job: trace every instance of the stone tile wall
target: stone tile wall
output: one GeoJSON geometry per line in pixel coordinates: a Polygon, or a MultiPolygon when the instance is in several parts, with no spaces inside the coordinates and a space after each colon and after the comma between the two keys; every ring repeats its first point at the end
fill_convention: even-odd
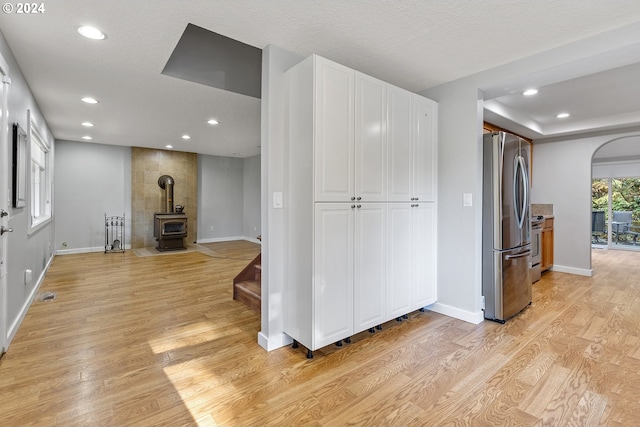
{"type": "Polygon", "coordinates": [[[155,247],[157,243],[153,234],[153,226],[154,214],[164,210],[164,191],[158,184],[158,179],[163,175],[169,175],[174,178],[174,205],[181,205],[185,207],[184,211],[188,217],[188,234],[184,244],[193,244],[197,239],[197,155],[192,153],[132,147],[132,210],[131,231],[132,235],[131,248],[155,247]]]}

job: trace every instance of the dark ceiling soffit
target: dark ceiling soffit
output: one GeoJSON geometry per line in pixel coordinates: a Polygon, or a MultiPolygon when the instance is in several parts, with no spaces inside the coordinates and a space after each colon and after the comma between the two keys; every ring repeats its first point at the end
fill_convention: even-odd
{"type": "Polygon", "coordinates": [[[164,68],[162,74],[205,85],[253,97],[261,98],[262,50],[189,23],[164,68]]]}

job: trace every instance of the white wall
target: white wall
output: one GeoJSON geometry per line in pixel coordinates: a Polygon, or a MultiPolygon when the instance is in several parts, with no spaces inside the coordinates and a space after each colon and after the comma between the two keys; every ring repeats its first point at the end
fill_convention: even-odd
{"type": "MultiPolygon", "coordinates": [[[[7,234],[7,263],[6,267],[7,283],[6,305],[7,309],[7,343],[10,343],[36,294],[49,264],[53,257],[54,221],[50,222],[29,235],[29,223],[30,217],[29,202],[25,208],[13,209],[8,202],[0,201],[0,207],[9,212],[8,225],[14,232],[7,234]],[[26,269],[31,269],[33,279],[27,283],[24,278],[26,269]]],[[[11,136],[11,124],[17,121],[26,132],[29,127],[27,120],[27,111],[30,110],[31,116],[41,135],[51,147],[51,159],[55,160],[56,150],[54,139],[41,113],[34,97],[3,35],[0,32],[0,51],[9,68],[10,84],[6,86],[8,93],[8,117],[9,129],[0,129],[0,132],[6,132],[11,136]]],[[[0,158],[11,175],[11,163],[10,158],[0,158]]],[[[1,183],[11,189],[11,181],[1,183]]],[[[9,152],[12,152],[11,143],[12,139],[9,135],[9,152]]]]}
{"type": "Polygon", "coordinates": [[[261,159],[259,155],[243,159],[243,194],[244,198],[243,203],[243,214],[244,212],[243,224],[244,236],[250,238],[257,238],[261,233],[261,197],[260,193],[261,185],[261,159]]]}
{"type": "Polygon", "coordinates": [[[104,216],[125,215],[126,233],[125,246],[130,247],[131,232],[131,147],[115,146],[82,142],[56,141],[55,196],[55,248],[58,254],[98,251],[103,251],[105,244],[104,216]]]}
{"type": "Polygon", "coordinates": [[[282,303],[282,290],[284,275],[284,246],[286,239],[284,223],[284,212],[286,208],[286,194],[284,196],[285,209],[274,209],[272,205],[272,193],[285,191],[286,166],[285,149],[285,102],[286,88],[284,76],[285,71],[303,59],[303,57],[269,44],[263,51],[262,61],[261,156],[262,263],[262,285],[261,330],[258,336],[258,342],[264,349],[271,350],[282,346],[292,341],[283,332],[282,303]]]}
{"type": "MultiPolygon", "coordinates": [[[[630,133],[607,134],[588,137],[568,137],[543,143],[534,143],[534,165],[532,185],[532,203],[552,203],[554,210],[554,271],[558,271],[584,275],[592,275],[591,258],[591,201],[592,157],[598,148],[610,141],[640,134],[640,132],[630,133]]],[[[640,175],[636,169],[636,176],[640,175]]]]}

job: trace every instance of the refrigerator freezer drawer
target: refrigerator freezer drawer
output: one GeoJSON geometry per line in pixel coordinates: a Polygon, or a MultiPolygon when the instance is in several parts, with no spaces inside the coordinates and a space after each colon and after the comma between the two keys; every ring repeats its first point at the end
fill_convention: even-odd
{"type": "Polygon", "coordinates": [[[495,273],[492,278],[483,277],[483,293],[485,297],[485,318],[502,322],[515,315],[531,303],[532,294],[531,289],[530,256],[530,248],[529,245],[509,251],[494,251],[493,255],[494,269],[495,273]]]}

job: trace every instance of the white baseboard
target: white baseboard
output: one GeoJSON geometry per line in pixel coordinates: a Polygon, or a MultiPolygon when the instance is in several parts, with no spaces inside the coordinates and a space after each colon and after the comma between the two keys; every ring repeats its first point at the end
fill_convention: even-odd
{"type": "Polygon", "coordinates": [[[551,269],[551,271],[571,274],[591,277],[593,274],[593,270],[591,269],[583,269],[572,267],[563,266],[557,265],[553,265],[551,269]]]}
{"type": "Polygon", "coordinates": [[[7,332],[7,349],[18,330],[37,294],[43,282],[47,272],[55,256],[51,256],[48,261],[31,292],[21,308],[18,315],[15,320],[10,326],[7,332]]]}
{"type": "Polygon", "coordinates": [[[90,247],[82,248],[64,249],[60,249],[55,251],[56,256],[57,255],[64,255],[84,253],[100,252],[104,252],[105,249],[104,246],[100,246],[102,247],[90,247]]]}
{"type": "Polygon", "coordinates": [[[254,243],[261,244],[261,241],[255,238],[252,238],[244,236],[231,236],[231,237],[209,238],[203,239],[199,239],[198,238],[197,243],[212,243],[232,241],[242,240],[249,241],[254,243]]]}
{"type": "MultiPolygon", "coordinates": [[[[231,241],[243,240],[259,244],[261,244],[261,241],[257,239],[244,236],[232,236],[230,237],[213,238],[203,239],[198,239],[196,243],[211,243],[231,241]]],[[[102,252],[105,250],[104,246],[97,247],[87,247],[83,248],[63,249],[59,249],[55,251],[55,255],[64,255],[85,253],[102,252]]],[[[124,250],[130,250],[132,246],[126,245],[124,250]]]]}
{"type": "Polygon", "coordinates": [[[426,307],[426,309],[442,314],[452,317],[474,324],[478,324],[484,321],[484,316],[482,310],[475,312],[471,312],[447,305],[439,303],[434,304],[426,307]]]}
{"type": "Polygon", "coordinates": [[[268,337],[260,331],[258,334],[258,344],[266,350],[271,351],[283,347],[292,343],[293,342],[292,338],[287,335],[283,333],[279,334],[274,337],[268,337]]]}
{"type": "MultiPolygon", "coordinates": [[[[74,248],[72,249],[60,249],[55,251],[55,255],[64,255],[84,253],[105,252],[105,246],[101,246],[99,247],[74,248]]],[[[125,245],[125,250],[131,249],[131,245],[125,245]]]]}

